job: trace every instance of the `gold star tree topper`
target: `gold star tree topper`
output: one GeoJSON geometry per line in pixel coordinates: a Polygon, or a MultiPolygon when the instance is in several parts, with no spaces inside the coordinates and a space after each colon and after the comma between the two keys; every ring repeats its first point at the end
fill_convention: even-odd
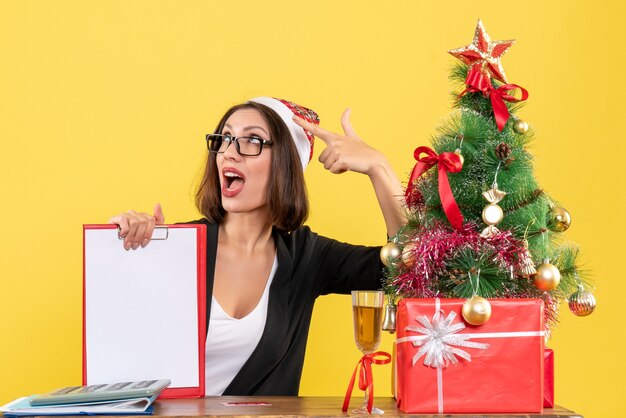
{"type": "Polygon", "coordinates": [[[478,20],[473,40],[470,45],[460,48],[448,51],[452,55],[471,67],[470,71],[476,68],[482,72],[487,72],[492,77],[504,83],[507,83],[506,76],[503,68],[500,59],[504,54],[515,42],[515,40],[494,41],[492,42],[483,25],[482,20],[478,20]]]}

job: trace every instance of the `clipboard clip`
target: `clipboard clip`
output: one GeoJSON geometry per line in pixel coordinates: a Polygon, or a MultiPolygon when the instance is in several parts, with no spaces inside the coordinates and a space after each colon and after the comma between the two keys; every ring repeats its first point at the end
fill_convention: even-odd
{"type": "MultiPolygon", "coordinates": [[[[151,241],[162,240],[167,240],[169,236],[169,230],[168,226],[155,226],[151,239],[151,241]]],[[[124,238],[120,236],[121,230],[121,229],[118,225],[117,231],[117,235],[119,240],[123,240],[124,238]]]]}

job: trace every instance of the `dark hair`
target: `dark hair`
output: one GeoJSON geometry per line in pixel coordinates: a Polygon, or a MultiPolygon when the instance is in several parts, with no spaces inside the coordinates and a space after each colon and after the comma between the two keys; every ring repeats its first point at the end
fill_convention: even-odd
{"type": "MultiPolygon", "coordinates": [[[[231,107],[221,119],[214,133],[221,133],[228,118],[238,110],[247,109],[255,109],[260,113],[268,125],[270,138],[273,141],[271,167],[266,199],[269,213],[269,221],[279,230],[283,232],[290,232],[303,225],[308,216],[309,206],[302,166],[293,140],[288,128],[276,112],[265,106],[255,102],[249,102],[231,107]]],[[[222,205],[219,175],[216,162],[216,154],[208,152],[203,177],[198,187],[195,198],[197,208],[211,223],[222,223],[225,211],[222,205]]]]}

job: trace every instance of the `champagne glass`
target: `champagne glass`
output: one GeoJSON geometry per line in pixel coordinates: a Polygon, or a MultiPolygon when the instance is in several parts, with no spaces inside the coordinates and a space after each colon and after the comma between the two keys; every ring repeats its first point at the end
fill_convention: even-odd
{"type": "MultiPolygon", "coordinates": [[[[351,291],[352,299],[355,341],[358,349],[365,355],[375,352],[380,343],[382,326],[383,315],[384,291],[351,291]]],[[[365,391],[365,400],[362,406],[352,411],[354,414],[370,414],[367,409],[368,395],[369,397],[368,388],[365,391]]],[[[371,414],[381,414],[385,412],[372,406],[371,414]]],[[[364,373],[365,369],[360,371],[364,373]]]]}

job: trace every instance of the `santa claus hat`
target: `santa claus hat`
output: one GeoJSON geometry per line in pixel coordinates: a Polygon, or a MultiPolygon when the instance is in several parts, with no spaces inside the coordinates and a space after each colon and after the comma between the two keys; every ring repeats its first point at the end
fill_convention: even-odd
{"type": "Polygon", "coordinates": [[[285,124],[289,130],[293,139],[304,171],[313,154],[314,137],[312,133],[304,129],[295,123],[292,118],[295,115],[315,125],[319,125],[319,118],[315,111],[286,100],[268,97],[257,97],[249,101],[261,104],[275,111],[285,124]]]}

